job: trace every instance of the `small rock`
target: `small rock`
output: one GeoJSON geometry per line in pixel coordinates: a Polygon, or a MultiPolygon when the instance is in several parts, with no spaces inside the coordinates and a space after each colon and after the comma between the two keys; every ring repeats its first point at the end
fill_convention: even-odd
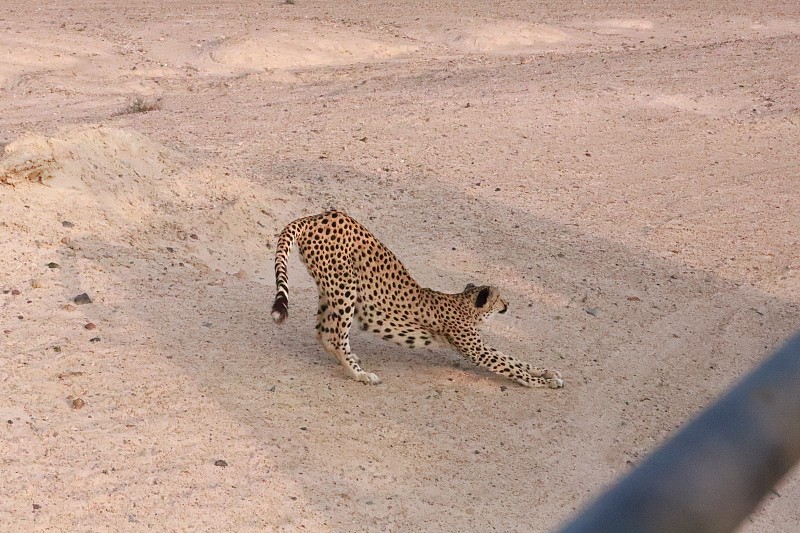
{"type": "Polygon", "coordinates": [[[17,296],[21,294],[21,291],[17,289],[14,289],[10,291],[12,296],[17,296]]]}
{"type": "Polygon", "coordinates": [[[39,504],[33,503],[32,506],[33,510],[37,510],[41,509],[41,505],[39,504]]]}
{"type": "Polygon", "coordinates": [[[633,302],[640,301],[640,298],[636,296],[630,296],[626,298],[627,300],[633,302]]]}
{"type": "Polygon", "coordinates": [[[198,240],[199,238],[199,237],[196,233],[192,233],[194,234],[189,235],[190,238],[194,240],[198,240]]]}
{"type": "Polygon", "coordinates": [[[71,228],[75,226],[75,224],[69,221],[65,221],[67,220],[63,221],[62,222],[62,226],[67,228],[71,228]]]}
{"type": "Polygon", "coordinates": [[[44,280],[40,278],[36,278],[31,281],[31,284],[32,288],[44,288],[47,286],[45,280],[44,280]]]}
{"type": "Polygon", "coordinates": [[[584,311],[592,316],[597,316],[599,312],[600,311],[596,308],[586,308],[584,311]]]}
{"type": "Polygon", "coordinates": [[[52,262],[48,262],[46,266],[51,269],[60,268],[60,266],[58,263],[52,262]]]}
{"type": "Polygon", "coordinates": [[[214,465],[220,467],[227,467],[228,465],[228,463],[224,460],[220,459],[220,460],[215,461],[214,465]]]}
{"type": "Polygon", "coordinates": [[[87,330],[92,330],[96,329],[96,324],[95,324],[91,322],[86,324],[85,324],[84,328],[87,330]]]}
{"type": "Polygon", "coordinates": [[[95,343],[100,342],[100,337],[95,337],[90,339],[90,342],[95,343]]]}
{"type": "Polygon", "coordinates": [[[82,293],[73,298],[73,302],[76,304],[80,305],[87,304],[91,304],[92,302],[91,298],[85,293],[82,293]]]}
{"type": "Polygon", "coordinates": [[[71,407],[76,410],[81,409],[86,405],[84,400],[80,398],[76,398],[71,401],[71,407]]]}

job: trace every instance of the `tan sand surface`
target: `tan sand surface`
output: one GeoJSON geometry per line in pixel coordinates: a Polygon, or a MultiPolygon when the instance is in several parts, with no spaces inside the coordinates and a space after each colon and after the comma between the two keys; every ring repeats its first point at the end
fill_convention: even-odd
{"type": "MultiPolygon", "coordinates": [[[[0,531],[544,532],[555,528],[799,329],[800,315],[800,4],[789,2],[480,2],[234,1],[6,1],[0,13],[0,323],[0,531]],[[406,351],[358,332],[352,341],[365,366],[384,380],[378,387],[353,382],[317,345],[313,332],[316,288],[296,257],[290,262],[290,319],[280,328],[271,322],[274,239],[286,222],[332,207],[348,211],[387,244],[422,285],[455,292],[469,282],[497,284],[512,307],[483,328],[492,346],[535,364],[560,369],[568,385],[562,390],[529,390],[473,367],[449,350],[406,351]],[[85,292],[92,303],[72,301],[85,292]]],[[[747,533],[800,531],[800,473],[793,472],[769,495],[740,529],[747,533]]]]}

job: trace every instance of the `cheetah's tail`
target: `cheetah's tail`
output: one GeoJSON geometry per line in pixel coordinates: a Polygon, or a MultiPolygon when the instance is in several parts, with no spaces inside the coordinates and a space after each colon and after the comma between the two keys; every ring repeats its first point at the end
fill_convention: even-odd
{"type": "Polygon", "coordinates": [[[288,299],[286,294],[279,293],[276,297],[272,307],[271,315],[275,323],[278,324],[282,323],[288,316],[288,299]]]}
{"type": "Polygon", "coordinates": [[[285,227],[282,231],[279,237],[276,249],[275,266],[275,272],[277,293],[272,308],[271,314],[273,321],[277,324],[281,323],[288,317],[288,276],[287,271],[288,261],[288,257],[297,238],[302,232],[309,217],[308,218],[296,220],[285,227]]]}

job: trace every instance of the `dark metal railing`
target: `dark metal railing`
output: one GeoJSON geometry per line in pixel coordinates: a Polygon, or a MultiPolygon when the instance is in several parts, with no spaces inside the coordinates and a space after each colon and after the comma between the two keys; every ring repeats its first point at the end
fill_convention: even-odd
{"type": "Polygon", "coordinates": [[[800,334],[792,339],[716,402],[708,408],[615,484],[559,531],[564,533],[720,533],[733,531],[767,493],[800,458],[800,334]]]}

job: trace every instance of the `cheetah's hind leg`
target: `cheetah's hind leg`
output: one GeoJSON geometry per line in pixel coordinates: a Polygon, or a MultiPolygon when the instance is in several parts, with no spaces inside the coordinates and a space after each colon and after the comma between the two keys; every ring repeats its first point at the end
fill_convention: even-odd
{"type": "MultiPolygon", "coordinates": [[[[334,353],[330,352],[323,342],[322,340],[323,326],[332,320],[327,319],[328,315],[329,299],[322,293],[320,293],[318,302],[317,323],[315,327],[317,331],[317,337],[319,341],[330,355],[338,362],[342,364],[339,356],[334,353]]],[[[359,357],[351,352],[350,357],[357,363],[361,362],[359,357]]],[[[331,317],[331,319],[335,320],[335,316],[331,317]]]]}
{"type": "Polygon", "coordinates": [[[352,378],[363,383],[375,385],[382,383],[380,379],[376,374],[364,370],[359,364],[359,360],[351,351],[349,340],[349,334],[354,315],[352,302],[350,305],[345,304],[344,310],[349,307],[350,312],[339,313],[338,309],[328,306],[321,305],[318,313],[317,338],[325,350],[341,364],[352,378]]]}
{"type": "Polygon", "coordinates": [[[381,383],[381,379],[376,374],[366,371],[360,366],[355,357],[350,351],[349,341],[341,339],[331,335],[324,334],[320,336],[320,342],[325,350],[339,362],[353,379],[367,384],[376,385],[381,383]]]}

